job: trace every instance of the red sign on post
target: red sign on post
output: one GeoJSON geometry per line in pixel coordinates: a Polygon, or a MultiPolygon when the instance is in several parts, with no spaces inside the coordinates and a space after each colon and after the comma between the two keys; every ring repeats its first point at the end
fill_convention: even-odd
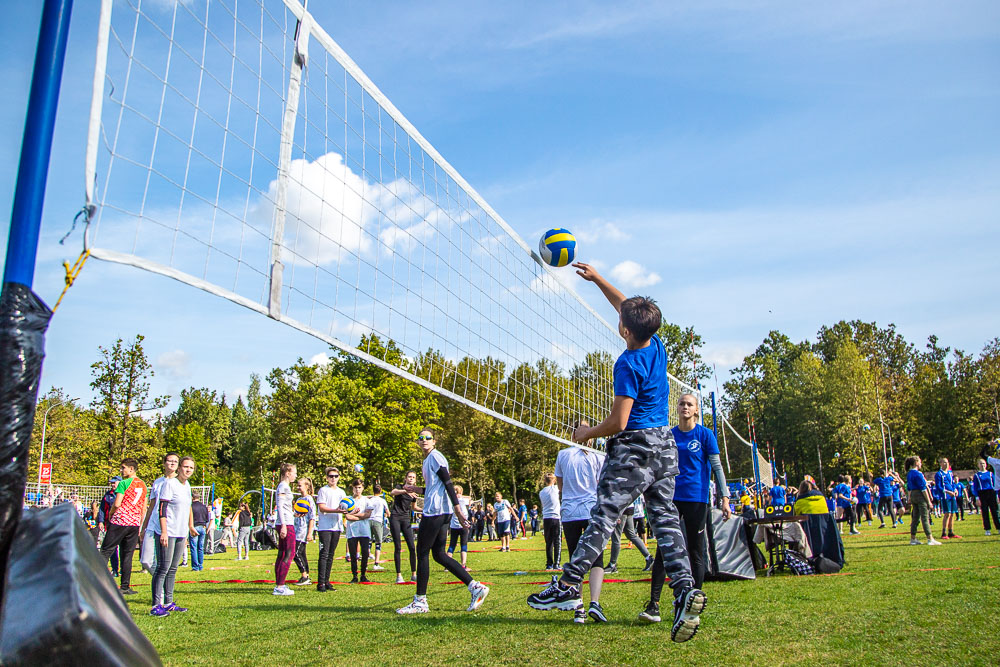
{"type": "Polygon", "coordinates": [[[42,463],[41,467],[40,478],[40,484],[49,484],[51,481],[52,463],[42,463]]]}

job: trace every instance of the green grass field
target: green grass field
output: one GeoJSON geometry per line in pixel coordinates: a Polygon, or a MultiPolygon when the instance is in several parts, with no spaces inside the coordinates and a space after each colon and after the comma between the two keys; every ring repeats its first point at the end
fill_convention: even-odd
{"type": "MultiPolygon", "coordinates": [[[[624,549],[619,573],[608,576],[631,582],[605,583],[601,601],[610,620],[609,624],[573,624],[571,612],[533,612],[524,601],[545,579],[542,535],[511,544],[522,551],[498,554],[490,541],[470,544],[469,564],[475,577],[490,584],[492,590],[481,611],[466,613],[468,591],[432,561],[429,614],[401,617],[393,611],[411,600],[413,585],[395,585],[390,550],[387,571],[371,575],[380,585],[336,585],[334,592],[318,593],[313,586],[296,588],[295,597],[274,597],[269,584],[211,583],[207,581],[270,579],[275,551],[253,552],[250,561],[235,562],[235,552],[206,557],[204,572],[179,571],[176,590],[176,601],[192,610],[161,619],[149,617],[149,576],[137,572],[132,579],[140,594],[127,599],[135,619],[168,664],[317,664],[386,665],[409,664],[567,665],[660,664],[703,665],[794,664],[827,665],[1000,665],[1000,557],[1000,536],[986,537],[977,514],[957,523],[962,538],[936,547],[910,547],[904,531],[863,526],[861,536],[844,536],[848,563],[841,575],[804,577],[785,575],[748,581],[705,584],[710,603],[696,639],[680,646],[669,641],[669,622],[649,626],[635,620],[649,593],[638,552],[624,549]]],[[[333,580],[350,581],[350,566],[340,557],[334,567],[333,580]]],[[[309,546],[310,562],[314,571],[318,545],[309,546]]]]}

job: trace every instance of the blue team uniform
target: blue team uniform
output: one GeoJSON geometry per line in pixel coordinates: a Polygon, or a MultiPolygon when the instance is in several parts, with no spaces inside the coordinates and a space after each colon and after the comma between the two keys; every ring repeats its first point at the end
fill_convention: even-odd
{"type": "Polygon", "coordinates": [[[784,506],[786,499],[786,494],[785,490],[782,486],[778,485],[771,488],[769,492],[771,497],[771,506],[784,506]]]}

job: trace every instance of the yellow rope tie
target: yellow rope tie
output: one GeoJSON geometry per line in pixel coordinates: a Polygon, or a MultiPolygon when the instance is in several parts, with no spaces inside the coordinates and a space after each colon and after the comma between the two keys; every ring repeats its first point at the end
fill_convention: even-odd
{"type": "Polygon", "coordinates": [[[51,310],[54,314],[68,290],[74,283],[90,255],[90,249],[84,249],[72,267],[65,261],[62,263],[65,270],[65,286],[59,298],[51,310]]]}

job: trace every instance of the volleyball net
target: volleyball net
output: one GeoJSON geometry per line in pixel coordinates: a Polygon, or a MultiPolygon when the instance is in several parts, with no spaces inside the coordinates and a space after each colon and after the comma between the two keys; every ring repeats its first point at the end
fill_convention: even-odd
{"type": "MultiPolygon", "coordinates": [[[[613,362],[623,345],[616,330],[574,291],[572,269],[552,269],[430,144],[296,0],[194,0],[182,2],[103,0],[86,160],[86,249],[98,259],[129,265],[178,280],[265,315],[457,401],[539,435],[567,442],[576,418],[601,419],[611,410],[613,362]]],[[[691,388],[671,377],[674,392],[691,388]]]]}
{"type": "Polygon", "coordinates": [[[740,478],[749,479],[751,483],[748,489],[751,495],[760,494],[766,494],[774,479],[772,467],[766,456],[761,453],[759,448],[755,446],[738,432],[727,419],[720,414],[718,418],[721,424],[720,435],[724,438],[731,438],[744,446],[736,448],[737,468],[741,473],[740,478]]]}

